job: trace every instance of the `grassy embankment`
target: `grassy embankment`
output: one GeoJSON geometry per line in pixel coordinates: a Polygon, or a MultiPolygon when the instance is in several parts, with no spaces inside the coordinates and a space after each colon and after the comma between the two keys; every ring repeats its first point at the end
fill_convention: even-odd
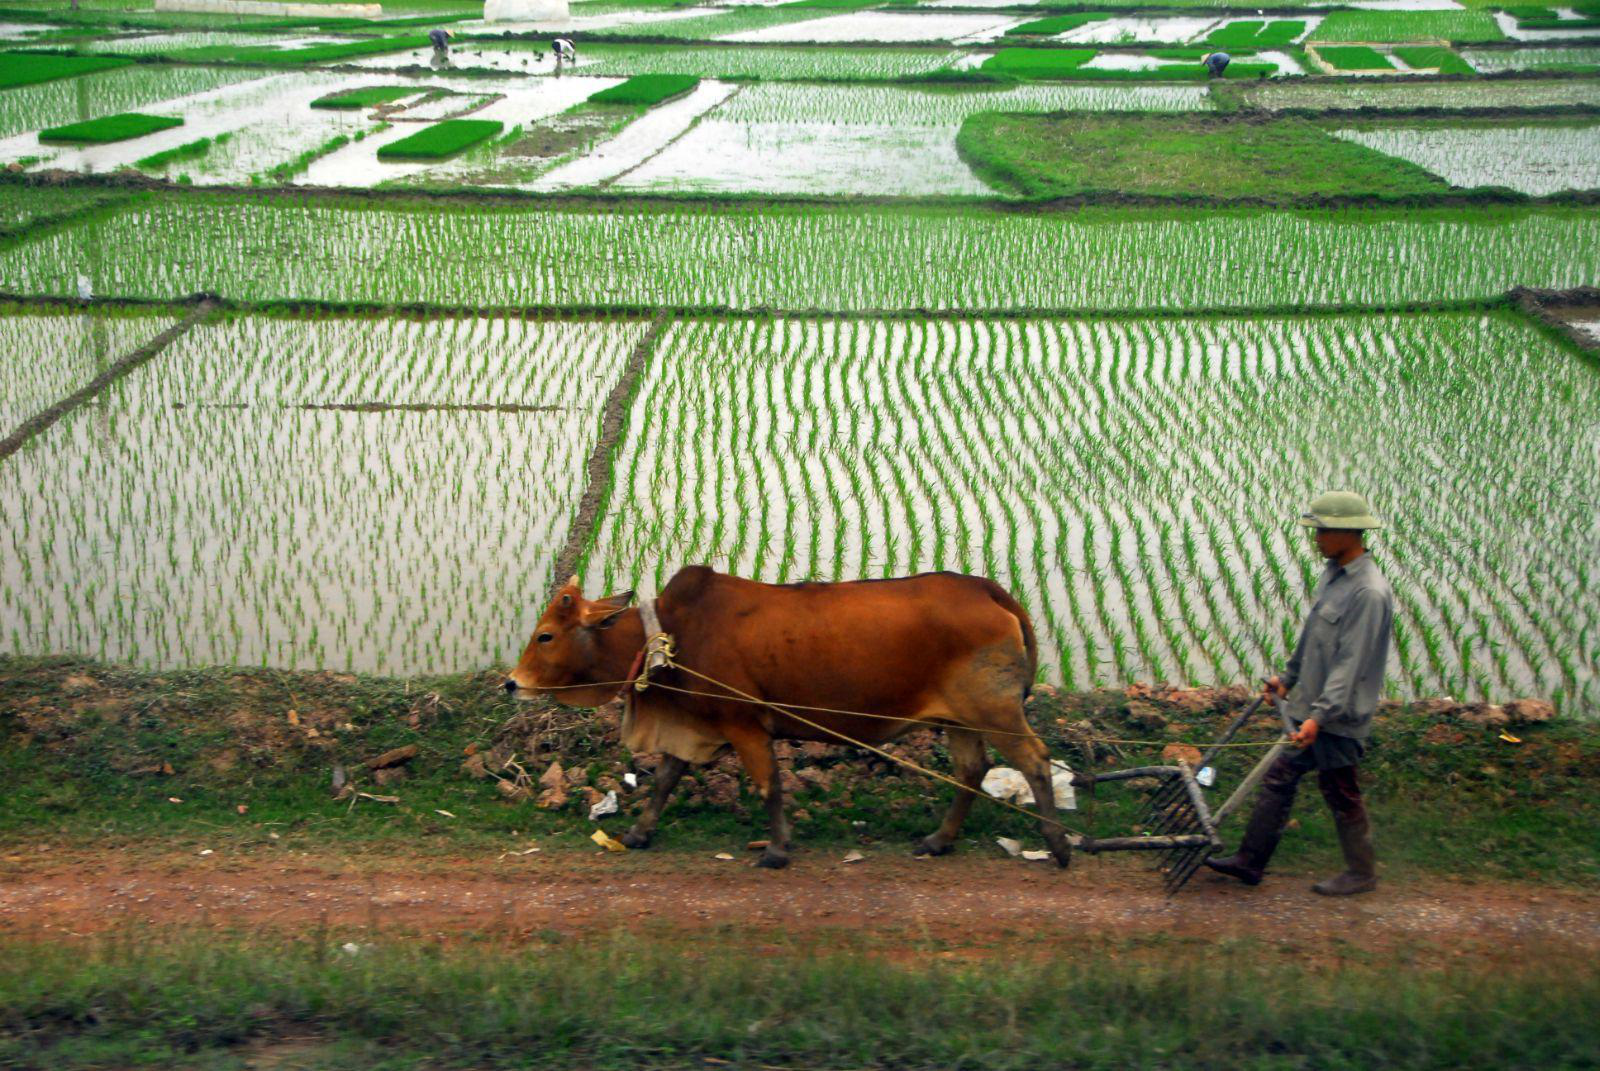
{"type": "Polygon", "coordinates": [[[163,1065],[180,1068],[572,1068],[803,1067],[1124,1069],[1223,1066],[1239,1069],[1377,1067],[1406,1069],[1466,1067],[1567,1068],[1594,1066],[1600,1051],[1591,1013],[1600,997],[1600,972],[1574,961],[1534,962],[1493,974],[1453,965],[1425,971],[1388,955],[1295,962],[1264,955],[1254,943],[1106,940],[1046,963],[1033,956],[951,961],[935,941],[913,942],[897,961],[813,949],[735,930],[687,944],[618,933],[574,944],[549,939],[511,945],[495,932],[456,946],[379,939],[349,952],[315,930],[288,941],[280,936],[197,937],[159,933],[26,947],[0,959],[0,1066],[59,1069],[163,1065]]]}
{"type": "Polygon", "coordinates": [[[958,150],[989,181],[1027,196],[1045,198],[1111,191],[1151,195],[1252,198],[1284,202],[1299,197],[1338,196],[1409,197],[1447,192],[1450,185],[1418,166],[1331,136],[1314,123],[1300,118],[1238,123],[1206,116],[1117,116],[1083,113],[1060,116],[984,113],[968,118],[958,136],[958,150]]]}
{"type": "MultiPolygon", "coordinates": [[[[151,673],[79,661],[0,659],[0,775],[9,796],[0,813],[0,838],[112,846],[145,843],[266,846],[275,832],[279,846],[467,851],[523,844],[532,835],[549,849],[593,850],[580,786],[559,810],[540,810],[527,795],[516,798],[467,759],[469,749],[494,764],[510,754],[536,779],[556,760],[590,786],[621,778],[630,758],[617,746],[615,721],[581,712],[548,713],[504,698],[492,673],[408,680],[288,672],[216,670],[151,673]],[[403,780],[377,787],[362,760],[411,743],[419,749],[403,780]],[[401,797],[398,804],[335,800],[329,786],[337,763],[363,791],[401,797]]],[[[1600,726],[1564,720],[1517,730],[1521,744],[1504,742],[1496,730],[1403,710],[1385,716],[1366,766],[1387,876],[1456,873],[1588,885],[1600,880],[1600,726]]],[[[793,764],[820,772],[793,799],[799,850],[859,843],[907,844],[929,832],[943,813],[949,792],[877,760],[832,748],[825,756],[796,756],[793,764]]],[[[1233,709],[1165,710],[1163,727],[1119,691],[1035,697],[1029,716],[1055,754],[1076,766],[1103,769],[1155,761],[1166,741],[1208,741],[1233,709]],[[1091,738],[1151,740],[1151,746],[1096,745],[1091,738]]],[[[764,830],[761,806],[731,762],[687,777],[662,826],[661,850],[736,847],[764,830]]],[[[1067,820],[1074,828],[1105,836],[1124,831],[1138,820],[1144,798],[1136,791],[1109,788],[1067,820]]],[[[1312,798],[1282,853],[1286,867],[1316,868],[1336,854],[1329,820],[1312,798]]],[[[968,850],[987,850],[994,835],[1038,839],[1026,818],[980,803],[966,826],[968,850]]],[[[1253,761],[1256,749],[1237,749],[1220,764],[1219,785],[1231,785],[1253,761]]],[[[908,754],[938,770],[949,767],[942,746],[911,744],[908,754]]],[[[618,832],[643,797],[624,792],[622,813],[605,824],[618,832]]],[[[1251,739],[1269,740],[1272,726],[1262,717],[1251,739]]]]}

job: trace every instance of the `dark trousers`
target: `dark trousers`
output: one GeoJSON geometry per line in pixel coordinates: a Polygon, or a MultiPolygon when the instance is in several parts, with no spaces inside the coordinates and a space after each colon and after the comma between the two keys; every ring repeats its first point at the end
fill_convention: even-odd
{"type": "Polygon", "coordinates": [[[1364,750],[1362,742],[1322,733],[1310,748],[1286,750],[1269,768],[1260,785],[1259,793],[1241,844],[1241,851],[1256,869],[1264,869],[1276,848],[1288,821],[1301,779],[1310,772],[1316,771],[1318,786],[1338,825],[1349,826],[1366,822],[1366,812],[1358,780],[1358,763],[1364,750]]]}

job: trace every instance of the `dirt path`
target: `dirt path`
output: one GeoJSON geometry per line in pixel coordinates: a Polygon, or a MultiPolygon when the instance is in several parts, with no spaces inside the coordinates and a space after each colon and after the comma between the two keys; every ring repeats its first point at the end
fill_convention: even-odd
{"type": "Polygon", "coordinates": [[[169,855],[33,853],[0,857],[0,938],[86,935],[131,921],[196,928],[369,929],[434,938],[498,931],[513,940],[549,933],[584,934],[616,929],[691,937],[730,927],[781,942],[803,937],[806,944],[897,947],[934,942],[956,954],[984,955],[1110,938],[1250,937],[1289,950],[1405,948],[1440,956],[1497,959],[1542,948],[1578,955],[1600,953],[1600,892],[1430,880],[1388,883],[1375,895],[1337,902],[1315,897],[1306,888],[1310,875],[1284,875],[1254,890],[1201,875],[1175,900],[1164,899],[1151,875],[1130,865],[1083,861],[1064,875],[1050,867],[976,855],[920,861],[888,851],[845,865],[837,852],[809,854],[783,873],[753,869],[745,860],[719,861],[700,854],[654,852],[602,857],[562,851],[504,858],[348,859],[333,855],[234,853],[169,855]]]}

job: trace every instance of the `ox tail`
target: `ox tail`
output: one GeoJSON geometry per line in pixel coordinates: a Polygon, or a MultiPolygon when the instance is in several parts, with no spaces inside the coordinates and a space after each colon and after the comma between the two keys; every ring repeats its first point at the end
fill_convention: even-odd
{"type": "Polygon", "coordinates": [[[1026,700],[1031,694],[1038,667],[1038,651],[1036,635],[1030,616],[1023,606],[1003,587],[992,581],[986,581],[990,596],[998,605],[1016,618],[1023,637],[1026,659],[1026,675],[1023,691],[1023,699],[1026,700]]]}

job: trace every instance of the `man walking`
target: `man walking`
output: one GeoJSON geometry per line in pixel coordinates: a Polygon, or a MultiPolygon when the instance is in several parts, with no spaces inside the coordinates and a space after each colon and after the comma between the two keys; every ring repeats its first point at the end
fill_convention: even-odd
{"type": "Polygon", "coordinates": [[[1365,532],[1382,527],[1363,498],[1353,492],[1332,491],[1313,500],[1300,524],[1314,529],[1317,547],[1328,563],[1315,590],[1313,605],[1285,671],[1263,682],[1267,701],[1287,704],[1288,717],[1298,727],[1290,741],[1295,750],[1285,751],[1266,773],[1237,854],[1205,861],[1210,870],[1258,885],[1286,826],[1300,778],[1315,769],[1321,793],[1332,811],[1346,865],[1344,873],[1311,886],[1315,893],[1334,896],[1369,892],[1377,885],[1369,822],[1356,776],[1383,682],[1393,624],[1393,596],[1389,585],[1367,554],[1365,532]]]}

